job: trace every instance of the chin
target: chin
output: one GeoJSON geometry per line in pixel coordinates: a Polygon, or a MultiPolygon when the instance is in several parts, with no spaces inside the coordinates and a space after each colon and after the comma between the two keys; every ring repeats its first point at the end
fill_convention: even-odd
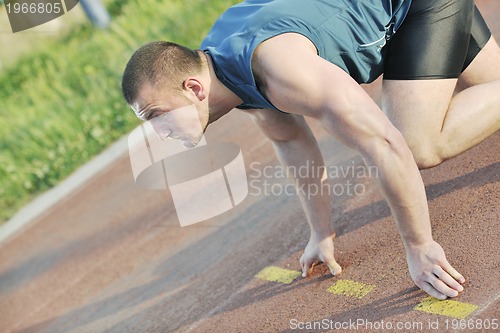
{"type": "Polygon", "coordinates": [[[198,143],[197,142],[183,141],[180,143],[186,148],[192,148],[196,147],[198,143]]]}
{"type": "Polygon", "coordinates": [[[203,136],[201,136],[198,138],[186,140],[181,140],[182,145],[187,148],[193,148],[197,146],[201,140],[203,136]]]}

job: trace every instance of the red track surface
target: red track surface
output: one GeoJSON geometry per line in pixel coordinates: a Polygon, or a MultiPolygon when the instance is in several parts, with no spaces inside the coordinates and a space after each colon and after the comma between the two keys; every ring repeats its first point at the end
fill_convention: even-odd
{"type": "MultiPolygon", "coordinates": [[[[439,332],[448,330],[466,332],[486,330],[460,329],[452,330],[453,318],[412,310],[426,295],[414,286],[407,272],[403,249],[388,209],[371,180],[341,178],[364,186],[365,192],[362,196],[336,196],[332,202],[336,232],[336,257],[344,270],[340,277],[332,278],[323,265],[318,266],[310,277],[297,279],[288,285],[260,280],[254,277],[261,269],[271,265],[299,271],[298,260],[308,238],[308,228],[297,197],[256,195],[252,190],[246,200],[235,209],[211,220],[188,227],[180,228],[168,193],[142,190],[134,184],[127,155],[123,156],[114,165],[39,218],[28,228],[0,246],[0,332],[120,332],[291,332],[290,321],[312,322],[327,319],[339,323],[362,320],[387,327],[388,323],[421,323],[423,328],[406,331],[439,332]],[[374,290],[362,299],[328,293],[326,289],[340,279],[348,279],[376,286],[374,290]],[[439,330],[429,329],[429,322],[439,325],[439,330]]],[[[498,133],[474,149],[433,169],[422,172],[427,189],[435,239],[445,248],[449,261],[466,277],[465,290],[457,300],[479,306],[466,320],[500,320],[500,257],[498,251],[500,236],[498,230],[500,199],[500,137],[498,133]]],[[[271,147],[245,114],[233,113],[211,128],[207,138],[234,142],[242,148],[249,176],[256,178],[256,170],[249,165],[254,161],[261,162],[259,169],[267,165],[278,165],[271,147]]],[[[312,123],[329,167],[360,165],[360,158],[333,140],[312,123]]],[[[500,0],[479,1],[492,30],[500,37],[500,0]]],[[[285,179],[274,179],[273,183],[287,184],[285,179]]],[[[360,325],[357,330],[371,331],[360,325]]]]}

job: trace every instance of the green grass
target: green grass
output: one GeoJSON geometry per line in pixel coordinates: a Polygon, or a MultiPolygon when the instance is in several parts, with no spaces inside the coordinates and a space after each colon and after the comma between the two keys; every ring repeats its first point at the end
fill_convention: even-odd
{"type": "Polygon", "coordinates": [[[112,24],[107,31],[96,30],[87,24],[77,27],[56,42],[51,42],[25,56],[0,74],[0,193],[0,223],[5,221],[35,196],[55,185],[114,141],[138,125],[138,121],[122,99],[120,87],[121,74],[128,59],[135,49],[146,42],[154,40],[171,40],[193,48],[197,47],[210,27],[221,12],[238,0],[129,0],[115,0],[107,3],[114,16],[112,24]]]}

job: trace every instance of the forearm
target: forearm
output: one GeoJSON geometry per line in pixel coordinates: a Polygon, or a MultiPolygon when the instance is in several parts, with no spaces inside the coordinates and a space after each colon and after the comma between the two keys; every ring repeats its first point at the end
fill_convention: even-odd
{"type": "Polygon", "coordinates": [[[330,236],[333,232],[331,222],[330,196],[329,191],[323,190],[324,183],[327,182],[326,173],[322,156],[316,140],[308,128],[298,134],[294,140],[282,141],[273,141],[274,148],[280,161],[284,167],[288,168],[290,178],[295,186],[309,225],[311,230],[311,237],[319,239],[330,236]],[[302,171],[307,169],[307,173],[302,171]],[[298,170],[302,170],[299,174],[298,170]]]}
{"type": "Polygon", "coordinates": [[[397,226],[403,242],[406,248],[414,246],[418,246],[432,241],[432,237],[429,213],[428,208],[424,185],[421,176],[410,151],[403,139],[399,137],[400,133],[397,133],[385,142],[380,144],[374,144],[370,149],[368,154],[364,154],[366,164],[376,165],[378,172],[378,180],[381,191],[384,195],[390,207],[392,213],[396,221],[397,226]]]}

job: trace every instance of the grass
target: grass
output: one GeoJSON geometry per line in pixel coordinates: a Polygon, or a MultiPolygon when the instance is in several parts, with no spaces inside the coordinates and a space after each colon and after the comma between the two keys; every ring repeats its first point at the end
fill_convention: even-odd
{"type": "Polygon", "coordinates": [[[23,57],[0,74],[0,98],[2,102],[0,112],[0,223],[5,221],[35,196],[55,185],[114,141],[138,125],[138,121],[122,99],[120,88],[121,75],[128,58],[137,47],[151,40],[171,40],[195,49],[222,10],[239,1],[233,0],[115,0],[107,3],[108,8],[113,15],[113,22],[107,31],[96,30],[87,24],[75,27],[71,32],[58,40],[51,42],[23,57]]]}

